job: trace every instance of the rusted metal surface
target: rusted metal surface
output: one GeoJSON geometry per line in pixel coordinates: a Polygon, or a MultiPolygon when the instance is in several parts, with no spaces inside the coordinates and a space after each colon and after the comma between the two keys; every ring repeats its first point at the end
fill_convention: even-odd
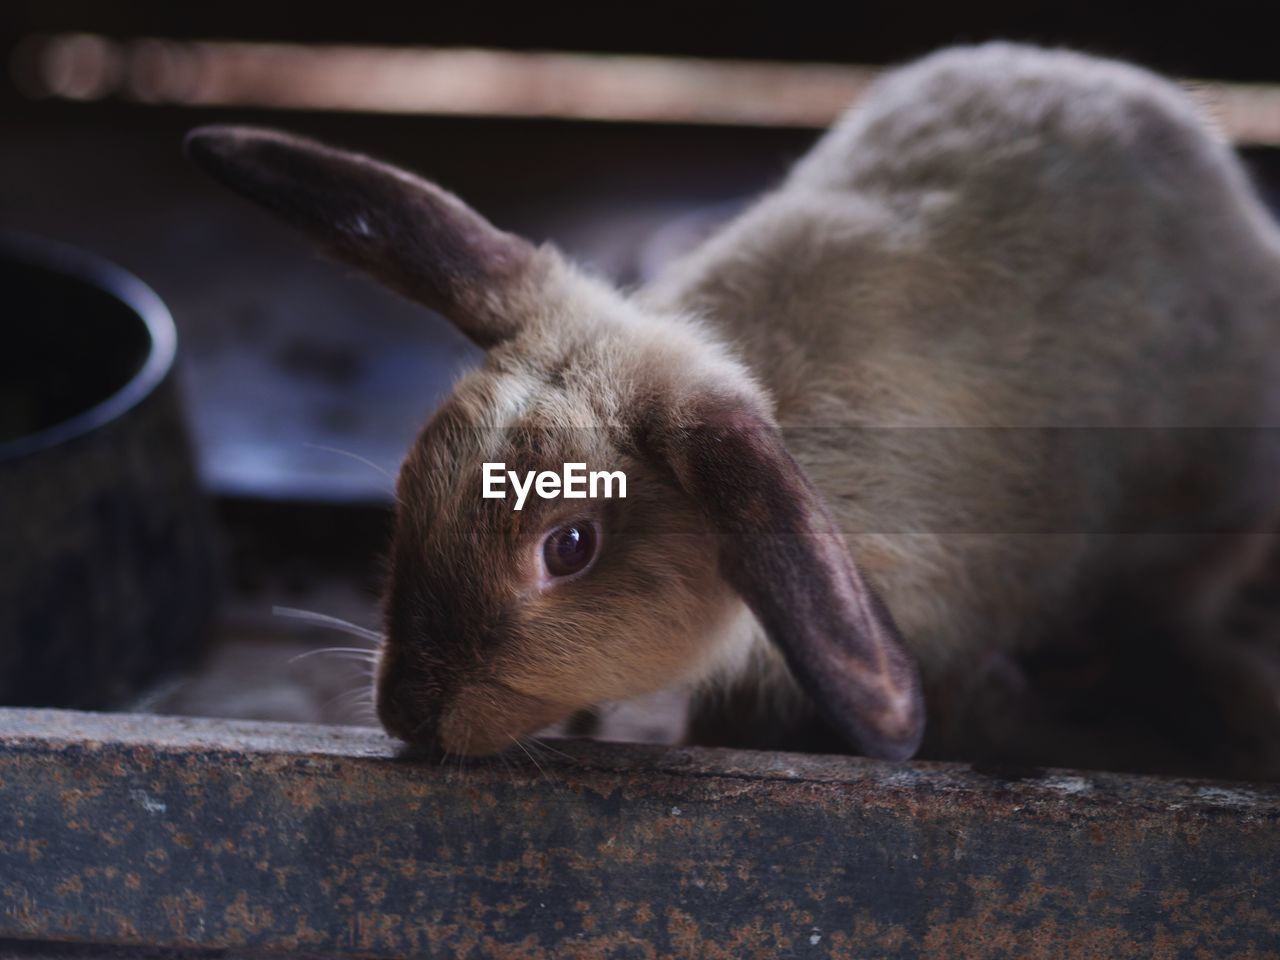
{"type": "Polygon", "coordinates": [[[373,731],[18,710],[0,711],[0,941],[53,941],[292,956],[707,957],[838,956],[1055,957],[1280,957],[1280,787],[1029,770],[986,773],[948,764],[889,765],[856,759],[560,742],[533,762],[519,755],[459,769],[397,758],[395,744],[373,731]]]}

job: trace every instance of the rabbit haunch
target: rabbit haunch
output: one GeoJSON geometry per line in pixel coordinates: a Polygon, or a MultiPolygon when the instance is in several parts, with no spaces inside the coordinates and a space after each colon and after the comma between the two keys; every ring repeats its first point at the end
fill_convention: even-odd
{"type": "Polygon", "coordinates": [[[488,353],[420,432],[401,469],[377,683],[379,716],[395,736],[455,753],[486,753],[581,707],[699,680],[690,738],[751,746],[835,746],[883,757],[908,757],[921,743],[928,703],[931,753],[944,755],[966,726],[968,694],[991,659],[1082,631],[1118,596],[1155,631],[1193,649],[1212,649],[1226,598],[1257,561],[1280,509],[1280,431],[1256,430],[1221,456],[1212,427],[1280,427],[1280,239],[1231,150],[1210,135],[1179,88],[1141,69],[1065,52],[994,44],[942,52],[884,76],[775,189],[644,290],[626,294],[578,271],[556,252],[500,231],[443,188],[377,161],[276,132],[222,126],[194,132],[188,152],[218,178],[311,234],[326,249],[448,317],[488,353]],[[582,505],[530,499],[519,512],[476,495],[475,476],[485,461],[533,466],[580,461],[628,475],[628,499],[582,505]],[[1210,428],[1142,430],[1087,461],[1062,464],[1037,430],[949,430],[924,456],[901,432],[914,427],[1210,428]],[[574,520],[602,532],[593,565],[563,580],[538,574],[546,534],[574,520]],[[849,535],[906,515],[919,533],[849,535]],[[1221,531],[1133,536],[1105,533],[1130,529],[1221,531]],[[1051,536],[1003,532],[1029,529],[1080,531],[1051,536]]]}

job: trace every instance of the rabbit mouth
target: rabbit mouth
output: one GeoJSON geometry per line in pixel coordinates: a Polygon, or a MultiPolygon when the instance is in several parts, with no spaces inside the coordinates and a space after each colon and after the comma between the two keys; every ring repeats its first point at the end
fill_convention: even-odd
{"type": "Polygon", "coordinates": [[[472,684],[458,691],[441,715],[437,736],[439,748],[450,755],[481,756],[498,753],[513,747],[522,739],[570,715],[579,705],[562,704],[516,691],[506,685],[494,682],[472,684]]]}

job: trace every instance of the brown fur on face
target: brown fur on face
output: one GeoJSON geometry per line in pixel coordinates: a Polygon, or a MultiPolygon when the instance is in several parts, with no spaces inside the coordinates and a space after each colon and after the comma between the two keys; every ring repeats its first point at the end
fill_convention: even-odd
{"type": "Polygon", "coordinates": [[[456,753],[489,753],[582,707],[648,692],[704,671],[713,647],[708,642],[736,608],[733,595],[716,574],[715,542],[699,509],[630,445],[628,424],[594,425],[589,415],[600,395],[592,354],[530,362],[532,346],[517,344],[463,381],[416,442],[400,472],[396,529],[386,598],[386,636],[379,673],[379,709],[385,725],[400,737],[456,753]],[[558,470],[566,462],[584,462],[591,469],[624,470],[629,481],[626,500],[541,500],[532,494],[518,513],[510,500],[481,499],[481,463],[499,461],[516,471],[558,470]],[[543,584],[538,559],[546,534],[578,518],[592,520],[599,534],[596,558],[584,574],[543,584]]]}
{"type": "Polygon", "coordinates": [[[378,673],[378,711],[387,729],[406,740],[459,753],[489,753],[579,707],[635,695],[708,672],[740,619],[741,603],[718,575],[719,545],[705,510],[680,488],[668,465],[648,458],[639,441],[658,421],[677,424],[691,398],[708,393],[746,397],[755,409],[768,409],[746,373],[710,335],[680,315],[639,310],[608,287],[581,275],[550,249],[538,249],[497,229],[438,186],[376,161],[272,131],[216,127],[198,130],[188,138],[189,153],[215,176],[313,235],[330,253],[368,269],[393,288],[444,312],[489,353],[484,368],[466,377],[419,437],[401,470],[390,575],[385,593],[386,633],[378,673]],[[499,461],[522,473],[582,462],[590,470],[623,470],[629,478],[626,501],[529,500],[519,513],[507,501],[482,499],[482,463],[499,461]],[[543,538],[564,523],[587,518],[599,531],[596,561],[583,575],[549,582],[538,566],[543,538]]]}

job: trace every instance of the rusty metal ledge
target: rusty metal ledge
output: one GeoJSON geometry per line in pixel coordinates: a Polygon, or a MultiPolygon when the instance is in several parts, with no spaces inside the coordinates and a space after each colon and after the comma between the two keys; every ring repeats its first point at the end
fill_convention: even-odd
{"type": "Polygon", "coordinates": [[[398,758],[394,743],[374,731],[51,711],[0,710],[0,940],[287,956],[740,957],[808,956],[1085,957],[1280,957],[1280,787],[1036,770],[996,774],[943,764],[895,765],[845,758],[558,742],[532,762],[519,754],[458,769],[398,758]]]}

